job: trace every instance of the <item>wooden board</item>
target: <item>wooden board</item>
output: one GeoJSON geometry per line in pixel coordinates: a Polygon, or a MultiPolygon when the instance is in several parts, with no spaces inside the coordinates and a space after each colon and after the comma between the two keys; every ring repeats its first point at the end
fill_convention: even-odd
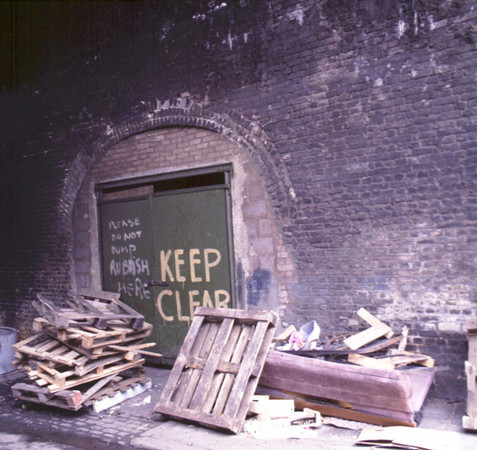
{"type": "MultiPolygon", "coordinates": [[[[384,322],[382,322],[364,308],[360,308],[357,313],[358,316],[364,320],[370,325],[373,326],[380,325],[384,322]]],[[[389,332],[385,334],[385,337],[389,339],[393,336],[394,333],[391,329],[389,332]]]]}
{"type": "Polygon", "coordinates": [[[369,328],[362,331],[348,338],[343,341],[346,346],[352,350],[356,350],[361,347],[379,338],[392,332],[391,328],[382,322],[378,322],[378,323],[369,328]]]}
{"type": "Polygon", "coordinates": [[[277,317],[273,312],[207,308],[200,307],[196,309],[193,321],[159,401],[154,411],[176,418],[194,422],[207,426],[237,433],[241,430],[277,325],[277,317]]]}

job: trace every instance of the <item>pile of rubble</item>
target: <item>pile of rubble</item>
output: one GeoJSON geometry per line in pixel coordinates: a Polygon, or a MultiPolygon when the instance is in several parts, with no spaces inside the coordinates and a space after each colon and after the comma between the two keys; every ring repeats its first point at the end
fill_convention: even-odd
{"type": "Polygon", "coordinates": [[[96,410],[101,410],[119,401],[132,390],[138,393],[150,387],[150,380],[145,377],[143,354],[153,354],[144,349],[156,344],[143,342],[151,335],[152,325],[144,322],[144,317],[119,300],[119,294],[106,292],[82,291],[79,297],[67,302],[68,308],[59,308],[39,293],[38,300],[34,305],[41,317],[34,319],[33,330],[37,333],[14,345],[15,355],[14,365],[25,371],[32,383],[18,383],[12,386],[13,395],[19,399],[75,411],[85,406],[94,406],[96,410]],[[101,398],[104,406],[99,406],[101,398]]]}
{"type": "Polygon", "coordinates": [[[293,325],[289,327],[273,340],[275,349],[280,351],[302,356],[319,358],[331,361],[347,362],[367,367],[391,370],[411,364],[416,364],[428,367],[434,367],[434,360],[429,356],[406,351],[408,328],[404,327],[400,335],[395,336],[394,331],[390,327],[363,308],[360,308],[357,313],[358,317],[368,324],[367,328],[356,334],[321,338],[320,333],[320,328],[314,320],[304,325],[298,331],[293,325]]]}
{"type": "Polygon", "coordinates": [[[325,415],[380,425],[395,425],[416,426],[417,418],[434,378],[434,360],[429,356],[406,351],[408,330],[406,326],[397,337],[391,328],[362,307],[357,314],[369,326],[358,333],[350,336],[336,336],[321,339],[319,326],[313,321],[306,324],[298,330],[292,326],[275,338],[275,349],[268,353],[259,384],[258,392],[279,398],[293,399],[297,405],[319,411],[325,415]]]}
{"type": "MultiPolygon", "coordinates": [[[[434,377],[434,361],[430,357],[405,351],[408,330],[396,337],[392,329],[362,308],[357,314],[370,326],[355,335],[321,340],[319,326],[313,321],[298,329],[292,327],[274,338],[278,318],[266,311],[218,310],[210,308],[197,308],[189,331],[155,410],[163,415],[237,433],[241,430],[247,413],[255,413],[269,418],[280,409],[280,418],[306,424],[306,429],[319,427],[320,421],[316,412],[326,416],[378,425],[415,427],[418,416],[434,377]]],[[[293,433],[305,433],[304,429],[294,428],[293,433]]]]}

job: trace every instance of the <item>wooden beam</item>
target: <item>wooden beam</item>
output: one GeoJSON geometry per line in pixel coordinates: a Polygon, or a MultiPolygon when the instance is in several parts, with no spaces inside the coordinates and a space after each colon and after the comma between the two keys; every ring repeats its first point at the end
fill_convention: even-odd
{"type": "Polygon", "coordinates": [[[343,341],[346,346],[352,350],[356,350],[361,347],[383,336],[392,331],[389,326],[381,322],[348,338],[343,341]]]}
{"type": "MultiPolygon", "coordinates": [[[[364,308],[360,308],[357,313],[357,315],[368,323],[369,325],[374,326],[384,323],[378,319],[364,308]]],[[[389,339],[390,338],[394,335],[394,333],[391,329],[389,332],[385,334],[385,337],[389,339]]]]}

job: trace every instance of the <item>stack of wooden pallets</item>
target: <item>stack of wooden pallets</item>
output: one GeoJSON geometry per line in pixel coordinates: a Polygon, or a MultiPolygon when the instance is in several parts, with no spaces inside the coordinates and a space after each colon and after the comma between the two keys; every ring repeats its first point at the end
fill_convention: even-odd
{"type": "Polygon", "coordinates": [[[119,300],[119,294],[105,292],[81,291],[79,297],[69,302],[67,308],[59,308],[39,293],[38,302],[34,305],[42,317],[36,318],[33,323],[35,334],[13,346],[15,353],[14,365],[26,372],[32,383],[18,383],[11,387],[15,397],[22,400],[53,406],[75,411],[105,396],[110,396],[126,390],[131,386],[148,383],[143,366],[145,361],[141,355],[149,353],[143,349],[155,344],[143,342],[152,333],[152,325],[145,323],[142,316],[119,300]]]}

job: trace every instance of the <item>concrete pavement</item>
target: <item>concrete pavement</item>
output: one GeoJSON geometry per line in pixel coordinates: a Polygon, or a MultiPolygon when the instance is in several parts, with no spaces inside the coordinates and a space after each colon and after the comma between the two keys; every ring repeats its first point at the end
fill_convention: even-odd
{"type": "MultiPolygon", "coordinates": [[[[201,427],[165,419],[153,410],[168,377],[169,370],[146,366],[146,375],[152,379],[152,389],[99,413],[95,412],[90,408],[76,412],[71,412],[18,401],[12,397],[10,386],[18,382],[26,382],[23,372],[15,371],[0,376],[0,449],[99,449],[107,448],[122,449],[142,448],[147,449],[224,449],[233,450],[246,447],[252,449],[301,449],[314,447],[327,450],[342,450],[355,448],[360,429],[368,425],[355,422],[345,423],[346,426],[355,426],[359,429],[347,429],[325,424],[313,431],[308,431],[294,438],[286,438],[282,428],[265,428],[267,433],[257,432],[247,424],[246,430],[238,435],[232,435],[201,427]]],[[[460,402],[451,402],[436,398],[431,391],[422,411],[422,418],[418,428],[447,431],[451,433],[454,446],[447,450],[477,450],[477,434],[463,430],[461,426],[462,417],[465,413],[465,405],[460,402]]]]}

